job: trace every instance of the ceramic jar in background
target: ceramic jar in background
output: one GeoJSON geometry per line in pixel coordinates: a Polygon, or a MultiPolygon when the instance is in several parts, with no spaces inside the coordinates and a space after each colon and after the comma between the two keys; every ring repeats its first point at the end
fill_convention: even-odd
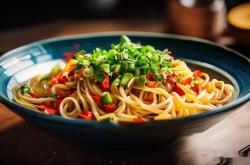
{"type": "Polygon", "coordinates": [[[170,28],[172,32],[179,34],[198,37],[209,39],[215,39],[222,34],[225,29],[226,25],[226,6],[224,0],[169,0],[167,7],[168,23],[167,23],[170,28]]]}

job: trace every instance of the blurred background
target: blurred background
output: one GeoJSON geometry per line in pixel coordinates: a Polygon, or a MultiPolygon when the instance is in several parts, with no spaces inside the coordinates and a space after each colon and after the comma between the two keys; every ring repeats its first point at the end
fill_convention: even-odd
{"type": "Polygon", "coordinates": [[[249,0],[153,0],[81,0],[59,1],[44,0],[28,1],[9,0],[1,3],[0,10],[0,50],[6,51],[23,44],[42,39],[52,37],[73,34],[78,34],[91,32],[110,31],[143,31],[167,33],[173,33],[204,38],[232,47],[246,54],[249,52],[250,39],[250,5],[249,0]],[[235,12],[231,11],[238,7],[235,12]],[[232,16],[229,18],[230,12],[232,16]]]}
{"type": "MultiPolygon", "coordinates": [[[[0,55],[7,51],[22,45],[46,38],[75,34],[81,34],[93,32],[116,31],[142,31],[164,33],[171,33],[183,35],[201,37],[230,47],[239,51],[250,58],[250,0],[69,0],[65,1],[43,0],[2,0],[0,6],[0,55]]],[[[91,164],[91,162],[105,162],[102,164],[120,164],[125,165],[130,162],[143,162],[147,164],[158,164],[162,162],[163,158],[169,162],[176,162],[176,153],[179,154],[180,148],[174,147],[168,150],[150,151],[136,153],[110,152],[104,152],[86,149],[82,150],[80,146],[73,145],[44,132],[29,125],[16,115],[0,104],[0,165],[4,160],[9,165],[21,162],[25,164],[50,164],[54,161],[64,164],[69,162],[75,164],[85,162],[85,164],[91,164]],[[62,158],[59,156],[66,156],[62,158]]],[[[207,138],[209,134],[198,135],[188,141],[188,146],[190,146],[190,150],[194,149],[191,154],[194,159],[207,158],[205,154],[208,151],[203,140],[207,138]],[[205,147],[203,152],[200,151],[203,146],[205,147]]],[[[225,136],[218,139],[220,131],[212,136],[210,141],[221,142],[225,139],[234,145],[229,145],[223,143],[224,146],[219,151],[227,156],[225,149],[229,148],[234,152],[240,150],[242,146],[238,149],[233,141],[225,136]]],[[[248,127],[242,124],[238,130],[238,127],[233,127],[236,131],[242,132],[238,135],[248,134],[243,130],[248,127]]],[[[244,155],[249,157],[243,159],[249,162],[250,151],[244,155]]],[[[223,129],[225,135],[231,135],[229,131],[223,129]]],[[[186,158],[188,152],[182,153],[186,158]]],[[[232,164],[227,162],[219,164],[232,164]]],[[[217,130],[222,130],[220,126],[217,130]]],[[[239,136],[235,136],[237,141],[239,136]]]]}

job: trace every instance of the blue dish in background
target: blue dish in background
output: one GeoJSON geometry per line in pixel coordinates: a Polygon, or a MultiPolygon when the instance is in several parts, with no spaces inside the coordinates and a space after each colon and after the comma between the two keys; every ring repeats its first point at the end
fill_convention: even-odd
{"type": "Polygon", "coordinates": [[[241,105],[249,100],[250,96],[250,60],[239,53],[224,47],[202,39],[165,34],[132,32],[112,32],[108,33],[97,33],[82,35],[54,38],[36,42],[13,50],[3,55],[0,59],[0,101],[16,113],[32,124],[58,135],[58,136],[78,141],[83,144],[94,147],[110,149],[127,149],[157,147],[169,144],[184,135],[188,135],[192,133],[205,130],[220,121],[227,115],[241,105]],[[194,69],[199,68],[208,72],[213,78],[217,78],[233,84],[236,89],[234,96],[234,100],[228,104],[215,110],[183,118],[171,120],[149,122],[138,124],[118,123],[120,124],[104,123],[99,123],[95,121],[87,121],[80,119],[71,120],[60,117],[29,110],[15,103],[11,100],[12,94],[11,89],[15,86],[26,81],[35,75],[48,72],[57,61],[61,61],[65,57],[63,52],[84,50],[90,52],[97,47],[108,49],[111,43],[117,43],[122,34],[128,35],[133,42],[139,42],[143,44],[149,44],[160,50],[167,48],[174,52],[175,58],[180,58],[186,60],[189,65],[194,69]]]}

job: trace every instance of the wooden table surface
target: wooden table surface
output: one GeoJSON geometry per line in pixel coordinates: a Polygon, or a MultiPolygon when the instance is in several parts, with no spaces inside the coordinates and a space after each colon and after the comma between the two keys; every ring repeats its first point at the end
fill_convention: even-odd
{"type": "MultiPolygon", "coordinates": [[[[139,151],[103,151],[90,149],[71,142],[66,141],[45,132],[27,123],[21,118],[0,103],[0,165],[19,164],[32,165],[43,164],[47,165],[52,164],[63,164],[80,165],[85,164],[89,165],[94,164],[109,164],[132,165],[137,164],[150,165],[173,164],[226,164],[250,164],[250,158],[248,155],[250,140],[250,101],[236,111],[236,112],[205,132],[195,134],[188,137],[184,137],[179,143],[167,148],[139,151]],[[245,147],[245,152],[238,152],[245,147]]],[[[129,20],[122,20],[118,21],[114,20],[92,21],[76,21],[62,20],[41,25],[0,32],[0,48],[4,50],[9,50],[20,45],[46,38],[65,35],[105,31],[141,31],[164,32],[166,28],[164,23],[157,20],[134,24],[129,20]]]]}

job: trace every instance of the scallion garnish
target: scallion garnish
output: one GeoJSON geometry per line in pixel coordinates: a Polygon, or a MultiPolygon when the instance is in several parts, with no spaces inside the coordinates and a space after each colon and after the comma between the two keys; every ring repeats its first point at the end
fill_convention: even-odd
{"type": "Polygon", "coordinates": [[[24,93],[27,93],[31,91],[31,88],[28,86],[24,84],[25,85],[20,86],[20,90],[24,93]]]}
{"type": "Polygon", "coordinates": [[[161,74],[164,74],[173,69],[172,64],[170,60],[170,56],[165,52],[157,49],[149,45],[144,46],[140,44],[131,42],[127,36],[121,36],[120,43],[116,44],[112,44],[110,50],[105,50],[100,48],[96,48],[90,56],[86,56],[84,51],[81,51],[76,54],[76,59],[80,64],[77,65],[76,69],[83,67],[84,68],[93,68],[93,77],[97,79],[100,83],[105,76],[112,76],[113,80],[119,76],[124,75],[124,73],[129,73],[136,76],[140,76],[145,75],[149,72],[151,72],[155,78],[159,81],[164,78],[161,74]]]}

